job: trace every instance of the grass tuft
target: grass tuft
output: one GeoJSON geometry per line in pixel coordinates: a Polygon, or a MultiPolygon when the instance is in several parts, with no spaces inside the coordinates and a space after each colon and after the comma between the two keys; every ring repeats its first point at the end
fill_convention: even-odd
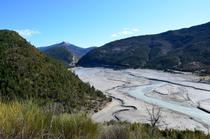
{"type": "Polygon", "coordinates": [[[46,110],[46,107],[42,108],[33,101],[30,101],[24,102],[12,102],[6,103],[0,102],[0,138],[3,139],[29,139],[27,138],[34,139],[32,138],[41,139],[48,139],[46,138],[55,139],[117,139],[178,139],[210,139],[210,135],[206,135],[199,131],[180,131],[168,129],[169,130],[159,130],[158,128],[154,128],[147,124],[132,123],[122,122],[117,122],[113,121],[103,124],[99,124],[95,123],[89,118],[84,114],[67,114],[69,113],[57,114],[50,110],[46,110]]]}

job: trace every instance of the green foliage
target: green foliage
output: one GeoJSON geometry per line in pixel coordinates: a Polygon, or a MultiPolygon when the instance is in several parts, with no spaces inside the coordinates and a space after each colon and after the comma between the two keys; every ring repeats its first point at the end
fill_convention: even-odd
{"type": "Polygon", "coordinates": [[[80,58],[85,55],[85,54],[91,50],[95,49],[95,47],[83,48],[76,46],[66,42],[62,42],[50,46],[44,47],[39,47],[38,50],[46,54],[50,57],[59,61],[60,62],[61,62],[68,66],[70,64],[75,64],[78,60],[80,58]]]}
{"type": "Polygon", "coordinates": [[[44,53],[50,57],[59,61],[65,64],[66,65],[70,64],[73,60],[73,54],[64,47],[60,46],[62,47],[52,47],[48,49],[43,51],[43,53],[44,53]]]}
{"type": "Polygon", "coordinates": [[[44,55],[39,52],[24,39],[15,32],[5,30],[1,30],[0,33],[0,93],[0,97],[3,101],[18,100],[26,100],[29,98],[34,98],[38,99],[40,105],[44,105],[50,107],[56,105],[58,112],[73,112],[82,110],[87,111],[97,110],[101,105],[107,101],[105,96],[101,92],[96,90],[89,85],[84,83],[77,77],[61,64],[55,61],[50,59],[44,55]]]}
{"type": "Polygon", "coordinates": [[[74,115],[64,114],[53,118],[52,126],[51,131],[59,137],[59,136],[67,138],[72,138],[72,139],[80,137],[90,138],[91,139],[97,136],[99,132],[100,129],[98,124],[92,122],[92,120],[83,115],[79,114],[74,115]]]}
{"type": "Polygon", "coordinates": [[[133,124],[125,122],[109,122],[105,127],[101,135],[100,136],[101,139],[119,139],[117,138],[124,139],[167,139],[210,139],[210,135],[206,135],[203,133],[199,131],[191,131],[187,130],[183,131],[179,131],[171,129],[169,129],[161,130],[157,128],[153,129],[154,128],[147,124],[145,124],[133,123],[133,124]]]}
{"type": "Polygon", "coordinates": [[[46,112],[35,103],[33,101],[29,101],[22,103],[16,101],[9,103],[0,103],[0,138],[56,138],[61,138],[65,139],[66,138],[70,139],[81,138],[87,138],[91,139],[98,135],[99,129],[99,125],[94,123],[88,118],[84,115],[80,114],[66,114],[54,115],[52,111],[46,112]]]}
{"type": "Polygon", "coordinates": [[[165,69],[169,69],[189,71],[201,71],[205,73],[209,73],[210,65],[210,23],[197,26],[186,29],[184,29],[173,31],[169,31],[161,34],[133,37],[125,39],[119,40],[109,43],[88,53],[83,57],[79,60],[78,65],[89,67],[98,66],[106,67],[131,68],[142,68],[165,69]]]}
{"type": "Polygon", "coordinates": [[[104,124],[95,123],[89,118],[83,114],[55,114],[55,111],[52,109],[47,110],[43,107],[41,107],[35,102],[30,100],[22,102],[15,101],[7,103],[0,102],[0,139],[21,138],[37,138],[35,139],[47,138],[58,139],[56,138],[67,139],[116,139],[178,139],[210,139],[210,136],[203,133],[199,131],[180,131],[168,129],[164,130],[155,129],[149,125],[145,124],[121,122],[116,122],[112,121],[104,124]]]}

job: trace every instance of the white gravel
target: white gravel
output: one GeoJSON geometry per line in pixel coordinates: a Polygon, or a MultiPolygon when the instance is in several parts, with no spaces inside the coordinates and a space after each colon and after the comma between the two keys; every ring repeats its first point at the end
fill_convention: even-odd
{"type": "MultiPolygon", "coordinates": [[[[134,69],[120,70],[116,71],[111,69],[99,68],[83,68],[79,67],[72,70],[78,75],[80,79],[91,84],[97,89],[102,91],[106,94],[119,98],[124,101],[125,105],[131,105],[137,107],[137,110],[131,110],[123,112],[118,113],[117,116],[122,120],[131,122],[135,122],[148,123],[148,114],[147,109],[151,109],[152,105],[147,103],[142,100],[129,96],[128,94],[137,87],[141,86],[145,86],[151,83],[151,80],[147,79],[150,78],[157,79],[185,85],[189,86],[196,87],[203,89],[210,90],[210,84],[195,83],[199,78],[199,77],[190,73],[178,74],[167,73],[162,71],[143,69],[134,69]]],[[[164,82],[159,86],[155,88],[151,91],[146,93],[145,96],[161,100],[173,102],[189,107],[195,108],[199,106],[207,110],[210,110],[210,92],[208,91],[197,90],[193,88],[188,87],[184,87],[174,84],[164,82]]],[[[171,128],[181,130],[189,129],[190,130],[201,130],[208,134],[208,124],[201,121],[199,119],[193,118],[189,115],[180,113],[170,109],[162,107],[161,110],[161,118],[159,126],[161,128],[171,128]]],[[[114,120],[113,113],[121,109],[124,109],[119,101],[115,100],[107,104],[105,108],[98,112],[92,115],[92,119],[98,122],[102,122],[107,121],[114,120]]]]}

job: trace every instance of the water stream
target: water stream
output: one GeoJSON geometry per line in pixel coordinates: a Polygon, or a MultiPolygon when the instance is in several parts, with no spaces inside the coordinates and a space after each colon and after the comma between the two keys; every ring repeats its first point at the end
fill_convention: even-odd
{"type": "Polygon", "coordinates": [[[150,92],[156,88],[161,86],[165,84],[166,83],[160,82],[158,82],[152,81],[151,84],[146,85],[137,87],[133,89],[128,92],[129,94],[130,95],[135,97],[148,103],[154,104],[164,108],[170,109],[184,114],[188,115],[193,118],[203,122],[204,123],[208,124],[210,127],[210,114],[207,113],[195,107],[185,106],[184,106],[179,103],[177,103],[173,101],[168,101],[154,98],[146,96],[145,93],[146,93],[150,92]]]}

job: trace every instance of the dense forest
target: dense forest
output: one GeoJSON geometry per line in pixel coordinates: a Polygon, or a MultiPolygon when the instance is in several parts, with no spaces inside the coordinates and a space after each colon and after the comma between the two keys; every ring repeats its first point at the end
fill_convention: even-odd
{"type": "Polygon", "coordinates": [[[124,68],[148,68],[165,70],[168,69],[188,71],[194,71],[206,73],[210,74],[210,23],[206,23],[206,24],[178,30],[165,32],[160,34],[140,36],[133,37],[115,41],[110,43],[108,43],[103,46],[93,50],[88,53],[83,57],[82,57],[78,63],[78,65],[88,67],[101,67],[124,68]]]}
{"type": "Polygon", "coordinates": [[[45,55],[41,53],[34,47],[30,44],[23,38],[13,31],[5,30],[1,30],[0,33],[0,93],[2,101],[21,100],[35,99],[40,102],[38,103],[47,107],[53,107],[60,112],[73,112],[82,110],[83,111],[96,110],[107,101],[106,97],[99,91],[95,89],[89,85],[84,83],[77,77],[67,69],[64,65],[57,62],[49,58],[45,55]]]}
{"type": "Polygon", "coordinates": [[[46,54],[48,56],[66,65],[67,66],[71,63],[72,63],[74,59],[74,55],[69,51],[65,48],[67,47],[61,46],[59,47],[54,47],[41,51],[42,52],[46,54]]]}

